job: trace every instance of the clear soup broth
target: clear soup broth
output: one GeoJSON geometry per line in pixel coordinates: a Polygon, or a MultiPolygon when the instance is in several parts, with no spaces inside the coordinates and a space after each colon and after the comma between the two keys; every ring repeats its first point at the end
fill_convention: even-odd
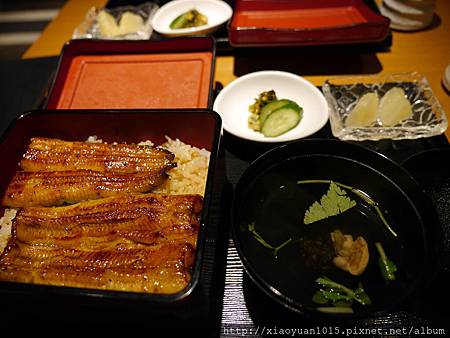
{"type": "Polygon", "coordinates": [[[402,231],[404,226],[419,227],[408,212],[408,201],[397,191],[393,190],[389,180],[379,175],[374,175],[370,168],[358,165],[356,170],[348,170],[356,164],[347,159],[324,156],[312,156],[307,159],[308,166],[299,166],[298,157],[274,165],[256,177],[244,191],[241,199],[239,212],[242,216],[238,221],[240,229],[238,238],[249,264],[251,276],[273,292],[299,310],[315,310],[319,305],[312,301],[312,297],[320,287],[315,281],[318,277],[327,277],[355,290],[360,282],[372,301],[371,305],[363,306],[354,302],[352,307],[356,314],[364,314],[385,309],[393,303],[407,295],[418,272],[414,267],[413,260],[420,260],[422,243],[419,236],[411,237],[411,233],[402,231]],[[374,207],[348,189],[344,189],[348,197],[357,202],[355,206],[344,212],[310,224],[304,224],[304,215],[311,205],[328,192],[329,183],[297,184],[298,180],[330,180],[360,189],[375,200],[388,223],[397,234],[396,238],[381,221],[374,207]],[[333,230],[339,230],[344,234],[351,234],[355,240],[360,235],[367,241],[369,249],[369,262],[364,272],[357,277],[336,267],[332,260],[336,256],[330,234],[333,230]],[[398,269],[395,281],[388,283],[382,277],[378,263],[379,254],[375,246],[376,241],[382,243],[388,258],[395,262],[398,269]],[[290,239],[289,243],[279,250],[275,257],[273,251],[262,245],[248,229],[249,223],[254,223],[256,232],[269,244],[276,247],[290,239]],[[416,243],[414,250],[411,244],[404,245],[405,234],[416,243]],[[398,218],[404,212],[404,217],[398,218]]]}

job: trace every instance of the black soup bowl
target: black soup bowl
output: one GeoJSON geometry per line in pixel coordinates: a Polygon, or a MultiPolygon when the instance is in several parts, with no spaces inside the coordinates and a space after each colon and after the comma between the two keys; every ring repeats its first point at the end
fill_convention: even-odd
{"type": "Polygon", "coordinates": [[[320,318],[366,318],[383,315],[400,308],[413,297],[426,280],[436,253],[427,229],[437,226],[434,211],[429,199],[413,178],[401,167],[382,155],[361,146],[336,140],[308,139],[285,144],[269,151],[253,162],[240,178],[235,190],[232,208],[232,231],[235,244],[246,271],[255,284],[272,298],[287,308],[299,313],[320,318]],[[368,244],[369,260],[366,268],[361,275],[353,275],[336,267],[332,260],[336,255],[330,233],[335,230],[352,235],[353,239],[362,236],[368,244]],[[321,200],[331,186],[331,182],[338,186],[341,196],[355,203],[347,210],[311,223],[305,221],[305,214],[316,201],[322,209],[327,201],[321,200]],[[364,305],[354,299],[335,302],[320,303],[314,295],[321,289],[332,295],[336,288],[327,288],[317,282],[317,278],[326,278],[355,291],[361,286],[370,299],[370,304],[364,305]],[[380,253],[375,243],[381,243],[387,258],[393,262],[397,268],[394,280],[387,281],[383,276],[379,264],[380,253]]]}

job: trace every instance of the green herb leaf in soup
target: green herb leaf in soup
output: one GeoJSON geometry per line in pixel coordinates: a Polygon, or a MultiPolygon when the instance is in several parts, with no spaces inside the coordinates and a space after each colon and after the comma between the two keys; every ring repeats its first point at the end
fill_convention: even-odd
{"type": "Polygon", "coordinates": [[[396,279],[395,274],[397,270],[397,266],[395,264],[392,260],[388,259],[382,246],[380,242],[375,243],[375,244],[380,256],[378,260],[378,263],[383,277],[387,282],[392,281],[396,279]]]}
{"type": "Polygon", "coordinates": [[[278,253],[278,251],[288,244],[292,241],[292,238],[290,238],[278,246],[273,246],[264,240],[262,236],[256,231],[255,227],[255,223],[251,223],[249,224],[248,225],[248,230],[259,243],[268,249],[271,250],[275,258],[277,257],[278,253]]]}
{"type": "Polygon", "coordinates": [[[304,216],[304,224],[308,224],[333,216],[337,215],[355,206],[357,203],[348,197],[345,190],[340,188],[333,182],[331,182],[327,193],[321,197],[320,203],[316,201],[309,208],[306,212],[304,216]]]}
{"type": "MultiPolygon", "coordinates": [[[[380,219],[389,231],[394,237],[398,237],[396,233],[389,224],[385,218],[377,202],[372,199],[369,195],[362,191],[358,189],[338,182],[334,182],[330,180],[318,179],[320,180],[303,180],[297,181],[297,184],[330,184],[332,183],[338,186],[349,190],[364,201],[374,208],[378,215],[380,219]]],[[[318,205],[320,203],[316,202],[318,205]]],[[[324,215],[327,214],[323,212],[324,215]]],[[[329,216],[323,217],[325,218],[329,216]]],[[[310,208],[311,209],[312,205],[310,208]]]]}
{"type": "Polygon", "coordinates": [[[371,304],[371,300],[360,283],[357,289],[353,290],[326,277],[316,278],[316,282],[322,287],[313,296],[312,300],[319,305],[329,305],[332,307],[320,307],[316,309],[319,311],[333,313],[354,313],[350,306],[355,301],[365,306],[371,304]]]}

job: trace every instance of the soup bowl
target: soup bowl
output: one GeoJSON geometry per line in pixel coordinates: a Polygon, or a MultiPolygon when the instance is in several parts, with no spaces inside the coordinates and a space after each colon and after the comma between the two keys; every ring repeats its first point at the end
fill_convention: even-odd
{"type": "Polygon", "coordinates": [[[384,156],[361,146],[336,140],[306,139],[285,144],[269,151],[254,161],[240,178],[236,186],[232,207],[232,230],[234,242],[245,269],[252,281],[271,298],[286,307],[298,313],[323,317],[369,317],[381,315],[402,307],[423,285],[436,267],[432,264],[437,254],[436,239],[430,230],[436,227],[436,216],[430,200],[417,183],[404,169],[384,156]],[[337,230],[355,239],[362,237],[367,244],[368,260],[363,272],[350,269],[351,273],[340,268],[334,262],[339,250],[335,247],[331,233],[337,230]],[[333,292],[342,290],[334,284],[332,288],[323,280],[335,282],[359,294],[362,289],[370,301],[360,302],[360,297],[333,302],[317,295],[327,293],[330,298],[333,292]],[[391,280],[385,278],[379,264],[381,256],[396,265],[395,278],[391,280]],[[385,257],[380,253],[379,244],[383,249],[385,257]]]}

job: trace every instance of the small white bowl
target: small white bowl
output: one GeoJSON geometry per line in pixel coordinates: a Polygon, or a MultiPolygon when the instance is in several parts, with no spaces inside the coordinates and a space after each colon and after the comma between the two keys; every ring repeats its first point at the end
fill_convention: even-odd
{"type": "Polygon", "coordinates": [[[284,142],[293,140],[303,138],[312,134],[319,130],[327,123],[329,115],[327,102],[320,90],[308,81],[301,77],[291,73],[279,71],[260,71],[245,75],[235,80],[228,85],[220,92],[215,101],[213,109],[221,116],[223,123],[223,128],[228,132],[236,136],[241,138],[259,142],[284,142]],[[250,114],[248,110],[249,105],[253,104],[261,92],[274,89],[278,99],[290,99],[300,105],[303,109],[303,115],[299,124],[294,128],[284,134],[277,137],[265,137],[262,133],[251,130],[248,126],[247,120],[250,114]]]}
{"type": "Polygon", "coordinates": [[[204,34],[212,33],[231,18],[233,11],[231,7],[226,2],[218,0],[175,0],[167,3],[157,10],[153,18],[152,23],[153,29],[162,35],[171,37],[204,34]],[[208,24],[196,27],[177,29],[171,29],[170,26],[171,22],[180,15],[192,9],[196,9],[201,13],[208,17],[208,24]]]}

